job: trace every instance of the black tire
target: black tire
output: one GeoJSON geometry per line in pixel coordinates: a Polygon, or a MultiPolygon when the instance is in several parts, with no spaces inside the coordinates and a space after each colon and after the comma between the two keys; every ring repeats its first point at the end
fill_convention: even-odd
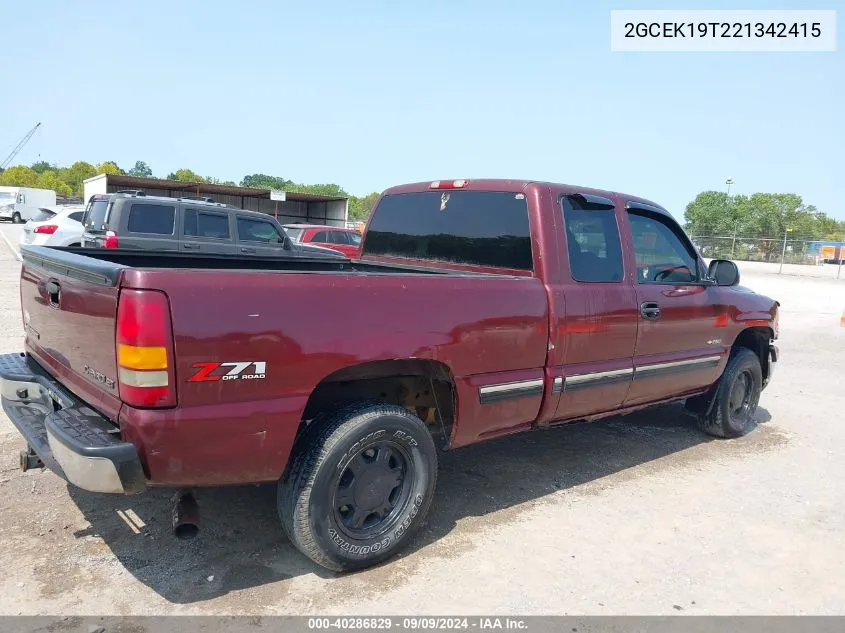
{"type": "Polygon", "coordinates": [[[404,548],[425,518],[434,494],[437,472],[437,451],[429,431],[420,419],[402,407],[382,403],[367,402],[347,405],[313,422],[295,447],[288,471],[279,484],[277,498],[280,519],[291,542],[315,563],[333,571],[351,571],[371,566],[387,559],[404,548]]]}
{"type": "Polygon", "coordinates": [[[20,224],[22,221],[21,215],[17,212],[15,212],[12,217],[12,223],[16,224],[20,224]]]}
{"type": "Polygon", "coordinates": [[[752,350],[745,348],[737,348],[732,353],[717,387],[714,402],[709,414],[701,413],[698,418],[700,428],[708,434],[722,438],[733,438],[745,435],[757,427],[754,417],[762,389],[762,372],[759,357],[752,350]]]}

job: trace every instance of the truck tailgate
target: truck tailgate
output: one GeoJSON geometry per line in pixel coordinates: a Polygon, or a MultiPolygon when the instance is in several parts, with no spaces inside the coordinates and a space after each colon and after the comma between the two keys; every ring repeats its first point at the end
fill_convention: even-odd
{"type": "Polygon", "coordinates": [[[111,420],[116,422],[121,405],[118,395],[115,327],[121,266],[79,258],[44,247],[24,247],[21,280],[21,304],[24,322],[26,351],[68,389],[111,420]]]}

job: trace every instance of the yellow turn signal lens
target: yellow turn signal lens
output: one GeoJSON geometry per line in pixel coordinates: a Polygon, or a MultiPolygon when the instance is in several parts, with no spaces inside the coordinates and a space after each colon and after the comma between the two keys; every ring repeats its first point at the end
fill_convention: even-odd
{"type": "Polygon", "coordinates": [[[167,369],[167,355],[165,347],[139,347],[122,344],[118,344],[118,365],[125,368],[137,370],[158,370],[167,369]]]}

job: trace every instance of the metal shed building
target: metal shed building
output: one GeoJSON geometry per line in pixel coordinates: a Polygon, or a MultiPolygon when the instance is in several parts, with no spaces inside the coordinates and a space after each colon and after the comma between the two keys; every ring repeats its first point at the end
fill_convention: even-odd
{"type": "Polygon", "coordinates": [[[83,200],[88,201],[92,195],[112,193],[122,190],[139,190],[150,196],[180,197],[197,196],[209,197],[218,202],[253,211],[258,211],[275,216],[281,224],[303,223],[344,227],[348,217],[348,198],[306,193],[286,192],[284,201],[271,200],[271,190],[206,183],[199,183],[116,175],[100,174],[84,181],[83,200]]]}

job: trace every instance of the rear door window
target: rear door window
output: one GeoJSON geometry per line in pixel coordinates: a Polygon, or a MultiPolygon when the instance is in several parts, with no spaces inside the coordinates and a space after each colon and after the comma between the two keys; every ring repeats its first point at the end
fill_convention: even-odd
{"type": "Polygon", "coordinates": [[[346,232],[340,231],[330,231],[330,237],[331,243],[342,245],[349,245],[350,243],[346,232]]]}
{"type": "Polygon", "coordinates": [[[214,239],[230,239],[229,217],[228,214],[209,212],[192,209],[186,209],[184,213],[184,223],[183,232],[184,236],[214,239]]]}
{"type": "Polygon", "coordinates": [[[588,203],[576,196],[565,196],[561,199],[570,271],[574,280],[581,282],[621,282],[623,278],[623,266],[619,232],[614,209],[588,203]]]}
{"type": "Polygon", "coordinates": [[[174,231],[175,219],[175,207],[163,205],[144,203],[133,203],[130,207],[127,228],[129,232],[162,235],[172,235],[174,231]]]}
{"type": "Polygon", "coordinates": [[[429,260],[439,262],[467,264],[530,271],[533,267],[528,209],[524,194],[511,192],[451,190],[387,195],[383,197],[372,214],[364,247],[365,254],[429,260]]]}

